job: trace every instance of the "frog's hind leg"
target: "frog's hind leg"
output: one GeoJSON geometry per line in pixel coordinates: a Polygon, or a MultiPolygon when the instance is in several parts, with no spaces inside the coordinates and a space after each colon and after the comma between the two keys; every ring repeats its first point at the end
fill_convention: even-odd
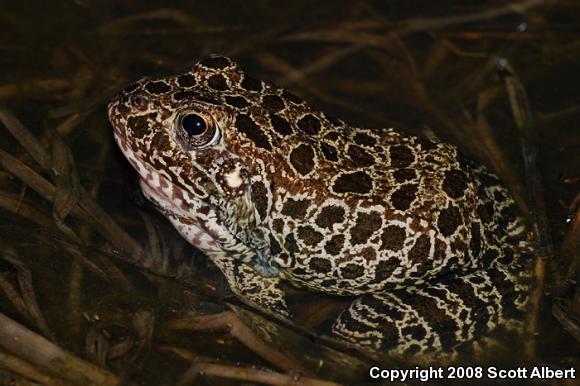
{"type": "Polygon", "coordinates": [[[524,269],[515,265],[508,266],[498,264],[486,270],[479,270],[460,277],[449,277],[436,284],[365,295],[355,300],[339,317],[332,326],[332,335],[351,343],[384,353],[408,356],[419,353],[425,354],[451,350],[463,343],[479,338],[509,320],[521,319],[526,302],[528,288],[521,276],[524,269]]]}

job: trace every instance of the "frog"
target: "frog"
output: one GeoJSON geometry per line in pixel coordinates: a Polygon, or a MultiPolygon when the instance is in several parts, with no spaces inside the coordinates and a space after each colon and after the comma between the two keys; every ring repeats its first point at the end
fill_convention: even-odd
{"type": "Polygon", "coordinates": [[[463,156],[455,145],[407,134],[393,128],[367,128],[350,125],[315,108],[290,91],[246,74],[238,63],[225,56],[213,55],[203,58],[181,74],[140,79],[119,92],[108,105],[108,113],[117,146],[136,171],[143,194],[191,245],[204,252],[222,273],[233,293],[244,303],[272,317],[292,323],[294,314],[287,301],[288,287],[350,299],[324,332],[334,339],[376,352],[400,355],[445,351],[473,340],[522,315],[525,309],[529,284],[525,262],[530,248],[525,225],[513,199],[494,173],[463,156]]]}

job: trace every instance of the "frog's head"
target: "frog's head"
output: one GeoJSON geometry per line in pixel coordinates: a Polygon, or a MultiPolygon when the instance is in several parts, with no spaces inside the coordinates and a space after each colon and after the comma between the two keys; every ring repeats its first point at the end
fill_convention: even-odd
{"type": "Polygon", "coordinates": [[[191,70],[183,74],[156,79],[143,79],[131,85],[117,95],[109,105],[109,118],[115,130],[115,138],[124,154],[138,171],[143,183],[151,188],[169,184],[197,199],[204,199],[216,194],[227,197],[242,196],[248,188],[251,170],[248,163],[255,163],[256,159],[263,159],[279,139],[271,133],[278,132],[287,134],[292,131],[289,122],[275,113],[281,110],[304,105],[300,99],[281,89],[245,75],[236,63],[226,57],[210,56],[196,63],[191,70]],[[254,152],[255,158],[246,156],[254,152]]]}
{"type": "Polygon", "coordinates": [[[153,79],[142,79],[123,90],[108,105],[109,118],[114,128],[115,138],[121,150],[139,174],[144,193],[164,210],[180,217],[181,223],[204,225],[204,229],[228,228],[231,233],[239,233],[239,227],[250,228],[255,221],[255,212],[251,199],[251,185],[267,165],[275,143],[294,130],[286,119],[277,114],[280,110],[291,114],[294,109],[308,109],[300,99],[281,89],[245,75],[236,63],[225,57],[211,56],[196,63],[191,70],[179,75],[153,79]]]}

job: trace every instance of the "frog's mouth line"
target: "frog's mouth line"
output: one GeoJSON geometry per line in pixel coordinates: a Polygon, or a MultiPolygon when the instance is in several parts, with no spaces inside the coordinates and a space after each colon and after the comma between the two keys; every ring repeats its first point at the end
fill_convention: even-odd
{"type": "Polygon", "coordinates": [[[198,221],[190,213],[193,204],[187,200],[188,192],[172,182],[166,177],[156,171],[147,162],[142,160],[131,150],[127,149],[124,154],[138,174],[142,192],[154,205],[160,211],[173,222],[179,232],[192,244],[209,255],[222,252],[218,245],[217,241],[220,237],[216,230],[206,226],[198,221]],[[175,224],[176,221],[199,228],[194,236],[185,234],[181,228],[175,224]],[[209,235],[209,241],[207,237],[203,240],[203,234],[209,235]]]}
{"type": "Polygon", "coordinates": [[[174,212],[176,208],[182,208],[186,205],[185,198],[185,193],[183,189],[172,182],[166,177],[157,171],[146,162],[141,160],[131,149],[123,150],[125,156],[139,175],[139,181],[143,191],[154,198],[156,203],[164,209],[174,212]]]}
{"type": "Polygon", "coordinates": [[[119,102],[118,97],[108,104],[108,111],[109,119],[114,130],[114,137],[117,145],[138,175],[142,190],[147,191],[147,195],[152,195],[158,205],[167,210],[175,207],[174,203],[175,199],[184,200],[184,192],[182,188],[173,183],[167,178],[152,168],[146,161],[141,159],[132,149],[129,145],[124,126],[118,119],[117,109],[119,102]]]}

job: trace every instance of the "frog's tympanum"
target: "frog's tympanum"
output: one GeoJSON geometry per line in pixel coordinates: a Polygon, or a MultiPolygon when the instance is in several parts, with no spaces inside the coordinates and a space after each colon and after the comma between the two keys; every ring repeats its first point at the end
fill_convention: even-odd
{"type": "Polygon", "coordinates": [[[521,257],[526,247],[523,222],[516,216],[514,202],[492,173],[462,157],[454,146],[404,134],[392,129],[356,128],[316,110],[286,90],[246,75],[235,62],[225,57],[213,56],[203,59],[183,74],[156,79],[142,79],[119,93],[109,105],[109,114],[118,146],[138,173],[143,192],[191,244],[203,251],[224,274],[233,292],[248,304],[278,318],[293,320],[286,302],[286,283],[314,292],[356,297],[336,318],[329,329],[335,338],[382,352],[407,354],[449,349],[489,331],[520,313],[526,302],[527,283],[521,257]]]}

